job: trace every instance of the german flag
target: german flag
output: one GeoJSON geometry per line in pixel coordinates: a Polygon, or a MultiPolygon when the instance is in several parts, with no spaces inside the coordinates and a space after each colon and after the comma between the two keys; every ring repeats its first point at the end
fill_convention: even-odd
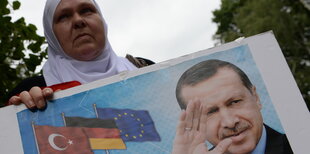
{"type": "Polygon", "coordinates": [[[93,118],[73,117],[65,117],[65,122],[67,127],[79,127],[83,128],[85,132],[89,139],[90,145],[92,150],[107,149],[126,149],[126,147],[121,137],[120,136],[120,130],[118,129],[114,119],[101,119],[93,118]]]}

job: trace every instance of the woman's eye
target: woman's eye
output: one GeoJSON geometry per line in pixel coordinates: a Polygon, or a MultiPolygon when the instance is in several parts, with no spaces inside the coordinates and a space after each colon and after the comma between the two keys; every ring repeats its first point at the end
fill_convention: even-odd
{"type": "Polygon", "coordinates": [[[59,16],[57,21],[60,22],[64,20],[70,16],[66,14],[64,14],[59,16]]]}
{"type": "Polygon", "coordinates": [[[81,10],[81,14],[90,13],[90,12],[94,12],[93,9],[89,8],[85,8],[81,10]]]}

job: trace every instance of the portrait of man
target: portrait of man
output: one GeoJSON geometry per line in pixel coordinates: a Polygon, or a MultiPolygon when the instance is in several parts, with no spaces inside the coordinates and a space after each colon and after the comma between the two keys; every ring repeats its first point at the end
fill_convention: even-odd
{"type": "Polygon", "coordinates": [[[293,153],[285,134],[281,134],[264,123],[262,115],[260,111],[262,107],[259,96],[254,85],[251,82],[247,75],[238,67],[231,63],[224,61],[212,59],[200,62],[190,68],[182,74],[177,84],[176,91],[176,97],[180,107],[184,110],[181,114],[175,137],[173,148],[173,153],[184,153],[184,154],[200,152],[201,153],[208,153],[215,150],[219,153],[245,154],[250,153],[269,154],[273,153],[282,154],[289,154],[293,153]],[[204,145],[206,140],[212,144],[213,148],[209,149],[204,145]]]}

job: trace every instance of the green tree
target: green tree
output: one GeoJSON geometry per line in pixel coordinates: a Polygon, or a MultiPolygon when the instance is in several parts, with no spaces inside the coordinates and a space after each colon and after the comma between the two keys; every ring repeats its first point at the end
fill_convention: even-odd
{"type": "Polygon", "coordinates": [[[4,105],[8,98],[8,92],[14,88],[20,81],[30,76],[37,75],[35,72],[36,67],[41,64],[41,61],[46,57],[46,53],[41,47],[45,40],[45,38],[37,35],[36,31],[37,29],[35,25],[31,24],[26,24],[24,18],[20,18],[13,22],[11,16],[11,11],[17,10],[21,5],[19,1],[8,2],[8,0],[1,0],[0,3],[0,39],[0,80],[0,106],[4,105]]]}
{"type": "Polygon", "coordinates": [[[310,109],[310,19],[310,12],[300,1],[292,0],[222,0],[221,7],[213,12],[214,16],[213,20],[218,26],[217,31],[213,38],[219,41],[219,43],[223,43],[232,41],[239,37],[245,36],[246,37],[271,30],[273,31],[277,39],[298,85],[307,104],[309,111],[310,109]]]}

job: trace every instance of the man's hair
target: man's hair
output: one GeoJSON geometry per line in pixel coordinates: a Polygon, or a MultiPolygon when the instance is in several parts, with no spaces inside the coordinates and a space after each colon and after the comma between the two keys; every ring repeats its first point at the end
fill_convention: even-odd
{"type": "Polygon", "coordinates": [[[206,80],[210,78],[215,75],[220,68],[225,68],[223,67],[229,68],[236,72],[240,78],[244,86],[252,93],[251,87],[252,89],[253,85],[245,73],[239,68],[233,64],[228,62],[219,60],[212,59],[210,60],[203,61],[193,66],[184,72],[180,78],[177,84],[176,89],[176,97],[178,102],[181,109],[186,109],[186,103],[183,99],[181,93],[183,87],[186,86],[194,86],[201,82],[206,80]]]}

